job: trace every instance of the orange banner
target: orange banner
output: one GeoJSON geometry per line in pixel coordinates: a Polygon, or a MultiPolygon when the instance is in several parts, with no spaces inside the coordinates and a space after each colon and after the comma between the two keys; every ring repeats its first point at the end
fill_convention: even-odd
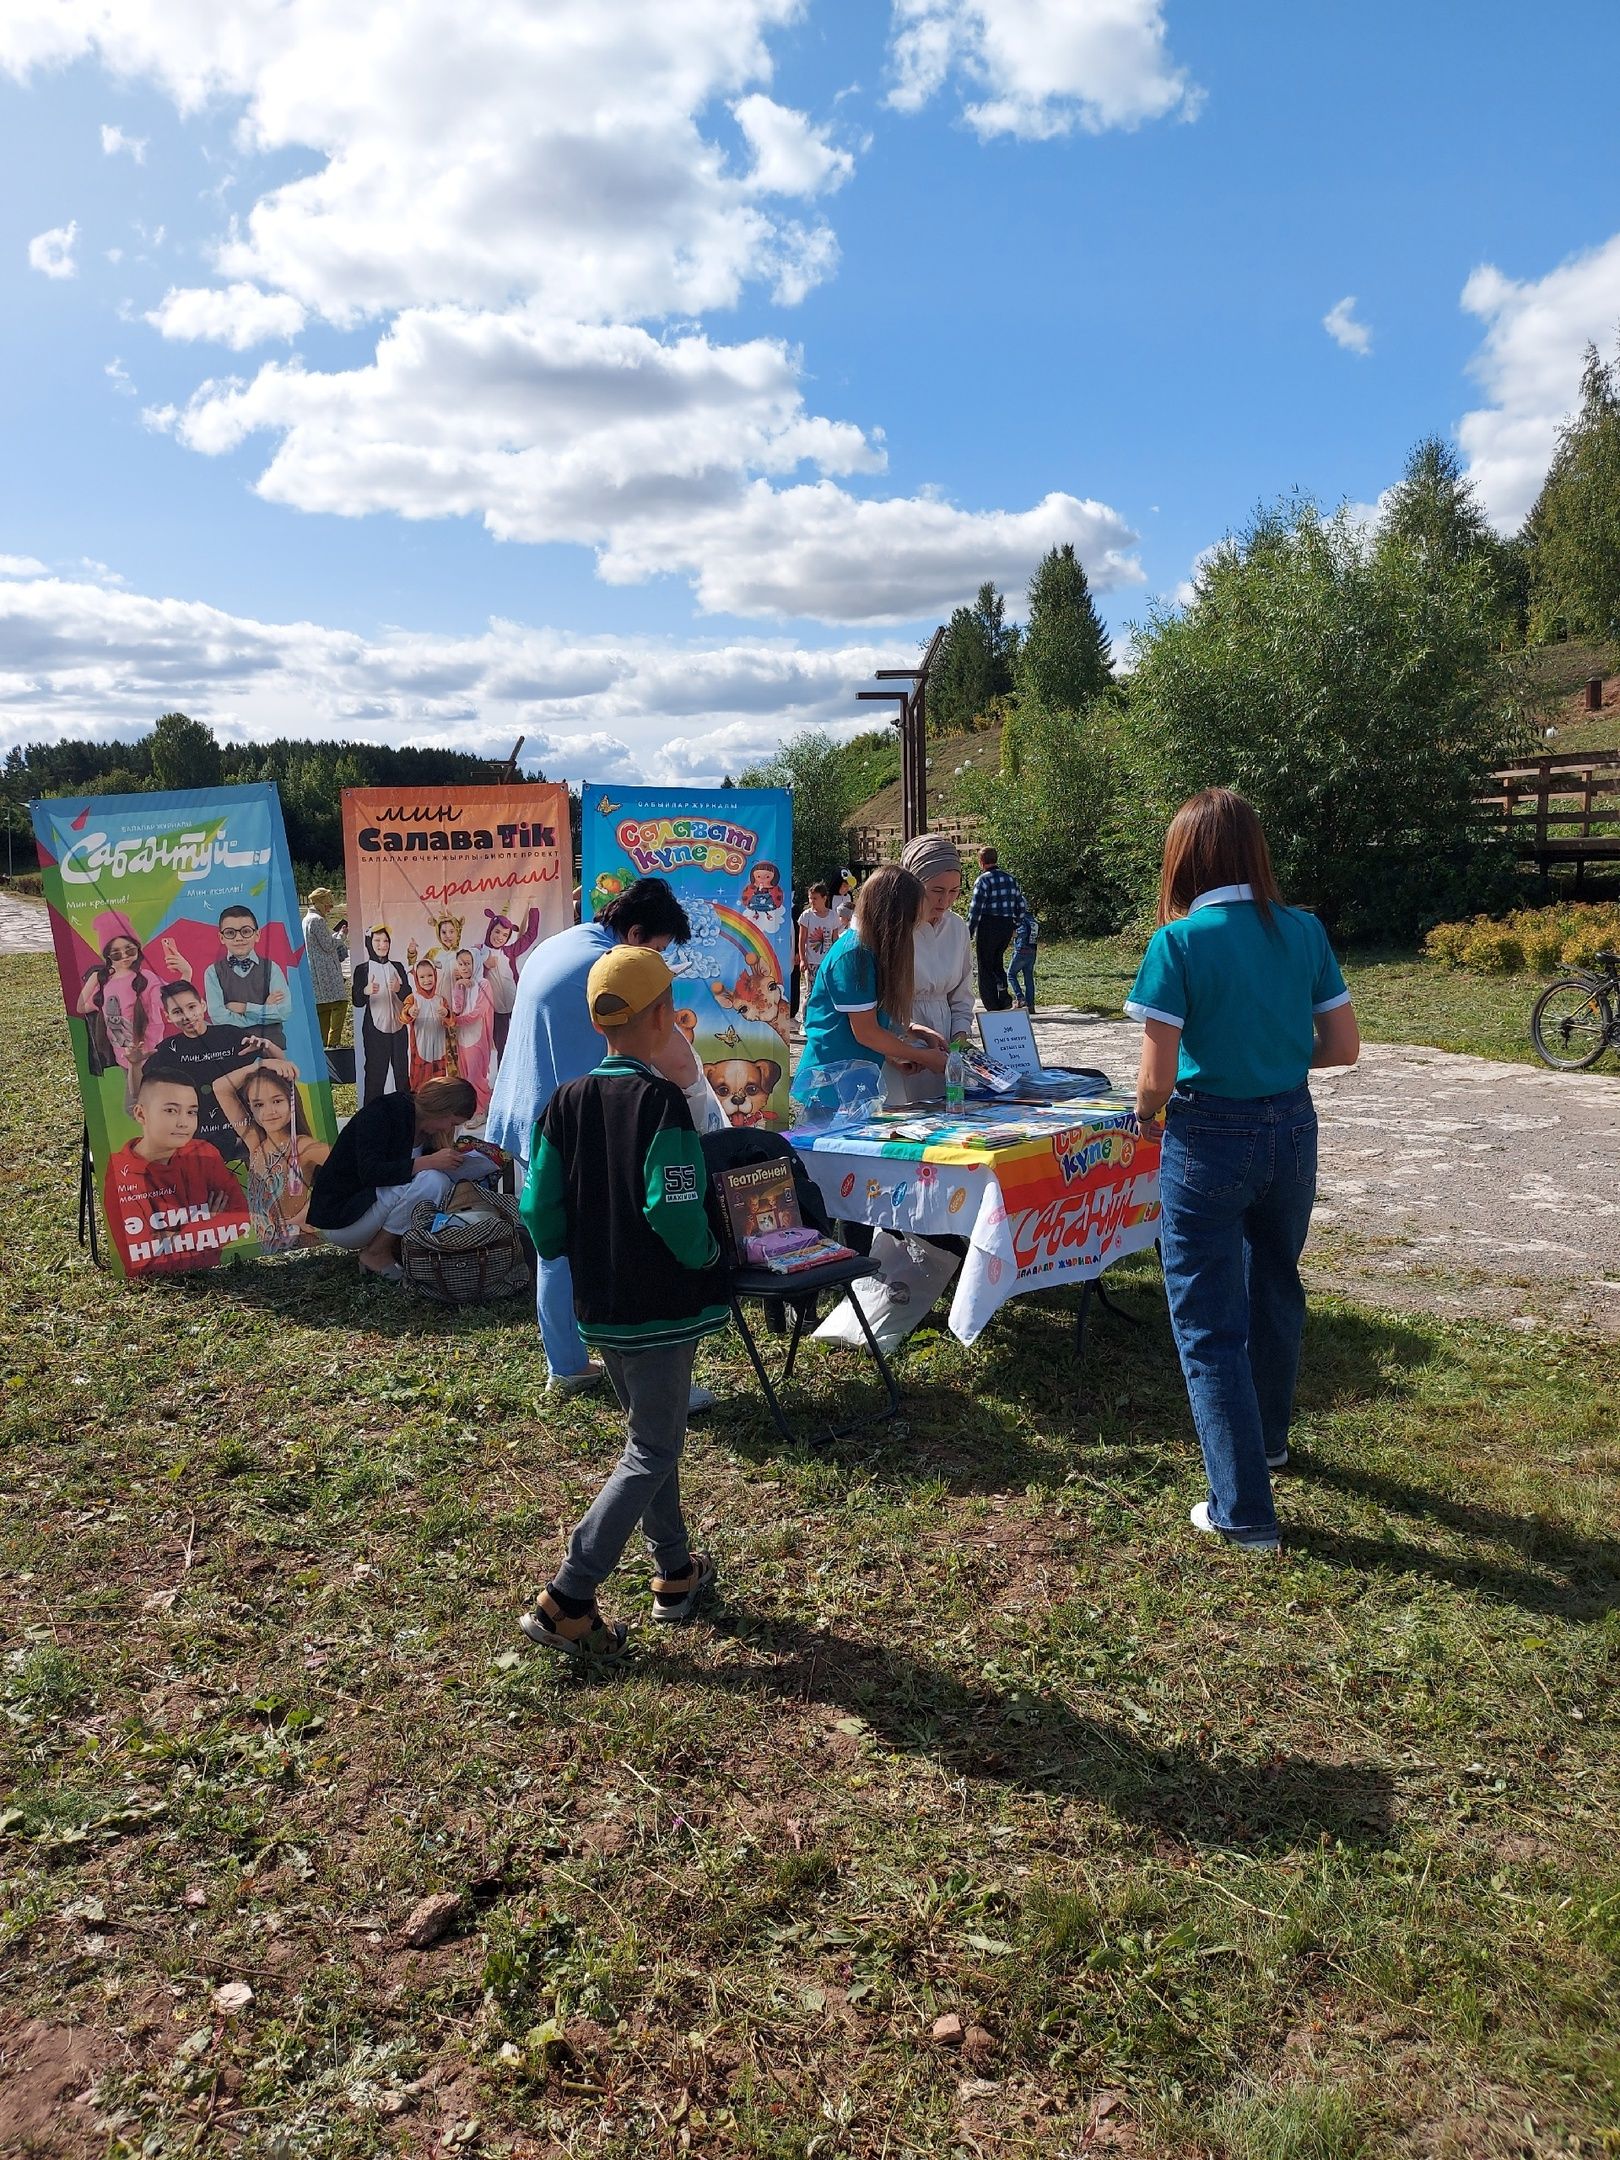
{"type": "Polygon", "coordinates": [[[560,782],[512,783],[493,787],[345,790],[343,815],[358,1089],[362,1103],[449,1073],[473,1085],[483,1117],[503,1051],[523,961],[538,943],[573,921],[568,795],[560,782]]]}

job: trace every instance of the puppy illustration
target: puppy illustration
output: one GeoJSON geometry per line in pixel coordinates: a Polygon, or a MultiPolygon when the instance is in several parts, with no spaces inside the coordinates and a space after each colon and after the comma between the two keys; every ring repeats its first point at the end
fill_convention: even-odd
{"type": "Polygon", "coordinates": [[[705,1074],[731,1124],[735,1127],[754,1127],[764,1123],[772,1094],[781,1077],[782,1067],[775,1061],[734,1058],[704,1065],[705,1074]]]}
{"type": "Polygon", "coordinates": [[[711,982],[711,991],[717,1003],[751,1021],[768,1026],[787,1041],[789,1030],[788,1001],[779,978],[767,970],[765,962],[756,955],[749,958],[732,988],[728,990],[718,981],[711,982]]]}

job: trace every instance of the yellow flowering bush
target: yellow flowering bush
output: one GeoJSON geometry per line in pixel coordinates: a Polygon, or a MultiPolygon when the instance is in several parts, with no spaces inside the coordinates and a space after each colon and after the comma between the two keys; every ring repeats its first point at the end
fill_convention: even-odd
{"type": "Polygon", "coordinates": [[[1429,957],[1450,968],[1466,968],[1483,973],[1551,973],[1562,967],[1592,967],[1599,951],[1620,950],[1620,904],[1571,903],[1555,907],[1517,910],[1501,920],[1485,916],[1437,925],[1424,942],[1429,957]]]}

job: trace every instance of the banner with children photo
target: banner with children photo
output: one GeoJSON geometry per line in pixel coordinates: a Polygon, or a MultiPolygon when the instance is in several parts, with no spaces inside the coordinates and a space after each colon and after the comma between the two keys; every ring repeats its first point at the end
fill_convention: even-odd
{"type": "Polygon", "coordinates": [[[692,1043],[722,1107],[733,1126],[788,1127],[791,1070],[789,989],[793,945],[791,796],[787,790],[585,787],[581,816],[583,912],[589,920],[638,877],[659,876],[670,884],[691,921],[692,941],[665,954],[676,975],[677,1021],[692,1043]]]}
{"type": "Polygon", "coordinates": [[[476,1126],[485,1116],[511,1020],[521,968],[538,943],[573,922],[568,790],[560,782],[513,782],[490,786],[344,790],[343,817],[358,1093],[362,1104],[445,1075],[465,1079],[477,1093],[476,1126]]]}
{"type": "Polygon", "coordinates": [[[279,802],[273,785],[35,802],[32,815],[94,1167],[113,1247],[126,1276],[149,1276],[207,1268],[312,1241],[304,1225],[313,1175],[337,1136],[279,802]]]}

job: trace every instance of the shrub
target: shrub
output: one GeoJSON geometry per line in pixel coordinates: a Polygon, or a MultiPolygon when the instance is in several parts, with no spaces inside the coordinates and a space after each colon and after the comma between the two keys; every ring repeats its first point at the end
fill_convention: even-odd
{"type": "Polygon", "coordinates": [[[1554,972],[1561,967],[1592,968],[1600,951],[1620,949],[1620,904],[1575,904],[1543,909],[1522,908],[1499,920],[1483,915],[1437,925],[1425,939],[1425,951],[1432,960],[1451,968],[1466,967],[1483,973],[1554,972]]]}
{"type": "Polygon", "coordinates": [[[1027,694],[1003,732],[1000,772],[971,774],[962,782],[960,801],[969,814],[981,817],[1047,934],[1094,935],[1118,929],[1130,910],[1132,877],[1122,862],[1121,814],[1125,765],[1119,713],[1110,699],[1097,700],[1081,715],[1051,712],[1027,694]]]}

